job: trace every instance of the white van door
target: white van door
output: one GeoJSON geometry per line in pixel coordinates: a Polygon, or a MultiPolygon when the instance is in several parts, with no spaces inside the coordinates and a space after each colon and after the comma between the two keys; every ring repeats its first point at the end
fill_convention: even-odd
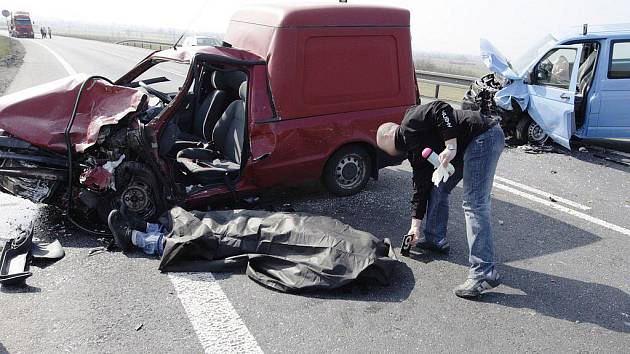
{"type": "Polygon", "coordinates": [[[530,98],[528,112],[534,121],[555,141],[570,150],[570,140],[575,131],[575,119],[574,104],[579,63],[582,47],[581,45],[571,45],[569,46],[559,46],[549,50],[534,67],[531,77],[531,83],[527,85],[530,98]]]}

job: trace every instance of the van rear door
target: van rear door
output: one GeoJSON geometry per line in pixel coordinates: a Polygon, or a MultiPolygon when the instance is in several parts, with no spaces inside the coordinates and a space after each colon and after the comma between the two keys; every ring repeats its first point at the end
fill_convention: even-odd
{"type": "Polygon", "coordinates": [[[533,69],[531,83],[528,87],[530,101],[528,112],[534,121],[555,141],[570,150],[570,139],[575,131],[575,99],[578,68],[576,64],[581,56],[582,45],[570,45],[568,46],[557,46],[546,53],[533,69]]]}

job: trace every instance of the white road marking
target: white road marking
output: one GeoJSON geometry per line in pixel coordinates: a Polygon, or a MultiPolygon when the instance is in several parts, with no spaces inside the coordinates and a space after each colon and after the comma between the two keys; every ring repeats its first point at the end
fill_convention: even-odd
{"type": "Polygon", "coordinates": [[[630,236],[630,230],[583,213],[551,201],[550,200],[541,198],[516,189],[496,182],[494,184],[495,187],[530,200],[544,205],[571,215],[587,221],[621,233],[627,236],[630,236]]]}
{"type": "Polygon", "coordinates": [[[544,197],[551,198],[555,199],[556,201],[582,210],[590,210],[591,208],[587,206],[580,204],[564,198],[548,193],[530,186],[519,183],[499,176],[495,176],[495,180],[497,180],[503,183],[508,184],[533,193],[540,195],[544,197]]]}
{"type": "Polygon", "coordinates": [[[170,273],[168,276],[172,283],[205,352],[210,353],[263,353],[256,340],[247,328],[227,297],[218,284],[212,273],[170,273]]]}
{"type": "MultiPolygon", "coordinates": [[[[237,313],[211,273],[175,273],[168,276],[173,285],[202,346],[206,353],[263,353],[255,339],[237,313]]],[[[70,75],[77,73],[62,57],[43,44],[33,41],[50,51],[63,66],[70,75]]]]}
{"type": "Polygon", "coordinates": [[[32,40],[34,41],[29,41],[30,43],[34,43],[43,47],[49,51],[60,63],[64,68],[67,71],[68,75],[74,75],[77,73],[67,61],[62,57],[54,51],[47,46],[39,42],[40,41],[32,40]]]}

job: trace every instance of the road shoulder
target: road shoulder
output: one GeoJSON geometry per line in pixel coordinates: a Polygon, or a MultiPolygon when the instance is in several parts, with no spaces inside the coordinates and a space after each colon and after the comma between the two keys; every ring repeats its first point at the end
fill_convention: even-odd
{"type": "Polygon", "coordinates": [[[16,75],[21,65],[22,65],[25,52],[24,46],[17,40],[4,36],[0,36],[0,95],[4,95],[4,94],[16,75]]]}

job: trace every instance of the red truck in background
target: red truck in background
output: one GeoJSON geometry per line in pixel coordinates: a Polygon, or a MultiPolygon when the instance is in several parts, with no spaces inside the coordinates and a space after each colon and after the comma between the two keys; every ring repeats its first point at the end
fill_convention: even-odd
{"type": "Polygon", "coordinates": [[[26,38],[34,38],[34,32],[30,16],[28,12],[18,11],[14,11],[11,15],[9,27],[9,33],[11,37],[26,38]]]}

